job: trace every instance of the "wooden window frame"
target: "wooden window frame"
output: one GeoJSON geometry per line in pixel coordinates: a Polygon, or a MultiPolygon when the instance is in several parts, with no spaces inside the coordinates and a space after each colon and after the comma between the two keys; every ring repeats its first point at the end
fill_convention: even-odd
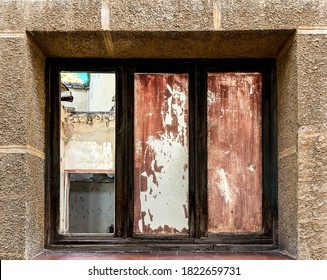
{"type": "Polygon", "coordinates": [[[46,71],[47,89],[47,142],[46,160],[47,164],[46,185],[46,247],[51,248],[59,246],[100,250],[104,248],[112,250],[212,250],[260,250],[277,248],[277,113],[275,79],[275,59],[115,59],[78,59],[48,58],[46,71]],[[115,232],[114,236],[108,236],[101,234],[89,234],[67,235],[59,234],[59,196],[60,188],[59,184],[60,160],[59,150],[60,144],[59,76],[61,71],[115,72],[116,76],[116,163],[115,183],[116,199],[115,232]],[[155,235],[133,236],[134,166],[134,128],[134,73],[185,73],[189,75],[189,197],[189,236],[155,235]],[[208,72],[262,72],[262,188],[262,203],[263,233],[250,233],[208,234],[207,227],[208,214],[207,203],[207,89],[206,76],[208,72]]]}

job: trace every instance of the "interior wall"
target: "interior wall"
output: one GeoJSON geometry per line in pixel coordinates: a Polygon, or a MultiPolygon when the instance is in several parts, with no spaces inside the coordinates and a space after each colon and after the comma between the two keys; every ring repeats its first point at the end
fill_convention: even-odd
{"type": "Polygon", "coordinates": [[[110,227],[112,226],[114,231],[115,219],[115,194],[114,179],[110,180],[95,180],[97,175],[102,175],[106,176],[106,174],[86,174],[92,176],[92,180],[77,181],[73,180],[70,181],[69,204],[69,233],[112,233],[110,227]]]}
{"type": "Polygon", "coordinates": [[[114,73],[90,73],[90,81],[89,104],[89,111],[115,111],[115,95],[116,81],[116,77],[114,73]]]}
{"type": "Polygon", "coordinates": [[[61,104],[65,106],[67,108],[72,107],[76,110],[74,111],[88,111],[89,109],[88,98],[89,94],[89,90],[80,89],[76,89],[70,88],[69,90],[72,94],[74,98],[73,103],[66,101],[61,101],[61,104]]]}
{"type": "Polygon", "coordinates": [[[115,166],[115,118],[108,113],[88,113],[68,112],[63,108],[62,121],[62,127],[61,134],[63,139],[61,148],[63,165],[64,170],[82,169],[87,170],[107,169],[114,170],[115,166]]]}

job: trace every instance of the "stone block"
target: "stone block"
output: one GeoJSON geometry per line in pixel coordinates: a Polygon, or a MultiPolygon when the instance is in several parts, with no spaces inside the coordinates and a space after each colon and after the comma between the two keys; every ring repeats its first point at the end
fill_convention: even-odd
{"type": "Polygon", "coordinates": [[[26,154],[0,154],[0,203],[1,207],[0,216],[0,259],[25,259],[25,239],[26,211],[25,204],[28,182],[26,170],[26,154]]]}
{"type": "Polygon", "coordinates": [[[13,145],[26,144],[27,140],[26,127],[27,121],[26,114],[27,110],[26,101],[27,97],[26,78],[26,40],[25,35],[13,35],[13,37],[0,37],[0,107],[0,146],[5,145],[13,145]]]}
{"type": "Polygon", "coordinates": [[[321,124],[323,125],[302,126],[299,130],[298,146],[299,182],[313,183],[314,182],[319,184],[327,181],[327,168],[326,170],[327,162],[327,124],[321,124]]]}
{"type": "Polygon", "coordinates": [[[106,38],[106,33],[102,32],[43,32],[34,32],[29,33],[30,38],[35,41],[37,45],[41,48],[43,53],[48,57],[62,57],[66,58],[73,57],[107,57],[111,54],[110,45],[110,37],[106,38]],[[109,46],[109,50],[107,49],[109,46]]]}
{"type": "Polygon", "coordinates": [[[26,154],[6,154],[0,152],[0,179],[1,177],[0,186],[0,197],[4,198],[5,197],[9,198],[14,199],[21,197],[26,194],[27,187],[28,183],[28,180],[26,171],[27,167],[26,158],[26,154]]]}
{"type": "Polygon", "coordinates": [[[275,57],[286,42],[293,33],[293,31],[231,31],[227,32],[213,31],[206,31],[200,32],[194,31],[184,32],[150,32],[146,31],[138,32],[117,31],[89,32],[30,32],[29,34],[47,56],[56,57],[100,57],[131,58],[260,58],[275,57]],[[274,44],[270,44],[273,40],[274,44]]]}
{"type": "Polygon", "coordinates": [[[317,26],[326,24],[326,15],[322,15],[322,9],[326,12],[326,7],[321,0],[303,0],[299,1],[289,0],[265,0],[261,1],[253,0],[229,0],[225,1],[221,1],[222,19],[222,27],[226,30],[236,30],[241,29],[245,30],[260,29],[294,29],[300,26],[317,26]]]}
{"type": "Polygon", "coordinates": [[[104,1],[106,4],[110,13],[109,22],[110,30],[148,31],[152,31],[156,30],[161,31],[176,31],[181,30],[185,31],[194,30],[214,30],[214,8],[213,1],[201,0],[182,0],[178,1],[172,0],[160,0],[156,1],[148,0],[135,1],[125,0],[120,1],[104,1]]]}
{"type": "Polygon", "coordinates": [[[278,225],[278,233],[279,245],[280,249],[291,255],[295,257],[297,256],[298,236],[297,223],[298,225],[297,200],[297,182],[298,178],[297,169],[297,154],[295,153],[279,160],[278,165],[278,225]]]}
{"type": "Polygon", "coordinates": [[[21,31],[25,30],[25,22],[24,18],[25,14],[27,1],[15,0],[1,0],[0,9],[0,31],[3,30],[21,30],[21,31]]]}
{"type": "Polygon", "coordinates": [[[301,182],[299,185],[298,212],[298,238],[299,242],[298,251],[298,255],[299,259],[327,259],[327,202],[327,184],[322,182],[320,183],[301,182]]]}
{"type": "Polygon", "coordinates": [[[8,154],[0,153],[0,176],[1,180],[0,189],[0,204],[4,210],[0,213],[0,247],[1,257],[4,259],[20,259],[31,258],[43,250],[44,244],[44,223],[45,211],[44,206],[45,164],[44,160],[33,155],[26,154],[8,154]]]}
{"type": "Polygon", "coordinates": [[[35,31],[35,30],[42,31],[73,31],[92,30],[94,31],[101,30],[101,16],[102,0],[67,0],[63,1],[59,0],[48,0],[46,1],[27,1],[27,6],[24,14],[26,30],[35,31]]]}
{"type": "Polygon", "coordinates": [[[298,48],[298,90],[299,112],[298,121],[300,125],[309,125],[326,123],[327,121],[327,73],[326,68],[327,70],[327,33],[325,34],[297,34],[298,48]]]}
{"type": "Polygon", "coordinates": [[[319,20],[320,25],[325,26],[327,25],[327,1],[325,0],[319,0],[319,9],[320,13],[319,20]]]}
{"type": "Polygon", "coordinates": [[[67,0],[63,1],[59,0],[46,0],[33,1],[27,0],[2,0],[0,8],[0,30],[31,30],[56,31],[101,30],[101,26],[102,4],[105,0],[67,0]]]}
{"type": "Polygon", "coordinates": [[[300,259],[326,259],[327,257],[327,194],[327,168],[327,124],[320,125],[302,126],[299,131],[299,136],[298,145],[299,155],[298,159],[299,167],[298,208],[298,220],[299,246],[298,250],[300,259]]]}
{"type": "MultiPolygon", "coordinates": [[[[11,196],[1,196],[0,200],[0,204],[2,209],[0,212],[0,225],[1,223],[0,232],[0,255],[1,259],[25,259],[25,212],[24,193],[18,193],[16,197],[11,196]]],[[[19,181],[19,178],[15,179],[19,181]]]]}
{"type": "Polygon", "coordinates": [[[8,32],[7,36],[0,36],[0,67],[2,71],[0,73],[0,105],[1,109],[0,114],[0,146],[11,145],[29,145],[44,151],[45,121],[45,105],[46,101],[45,84],[45,58],[34,42],[26,37],[25,32],[17,34],[8,32]]]}

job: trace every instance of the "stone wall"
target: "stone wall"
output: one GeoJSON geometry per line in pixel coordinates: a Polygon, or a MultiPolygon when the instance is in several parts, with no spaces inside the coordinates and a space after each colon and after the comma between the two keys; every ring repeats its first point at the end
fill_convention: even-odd
{"type": "Polygon", "coordinates": [[[297,43],[293,35],[277,57],[277,95],[278,103],[277,107],[278,115],[278,205],[279,215],[278,217],[279,237],[278,237],[280,249],[294,256],[297,256],[297,239],[298,235],[297,230],[298,221],[297,212],[298,167],[297,162],[297,133],[298,129],[297,116],[297,109],[298,105],[297,96],[297,43]]]}
{"type": "Polygon", "coordinates": [[[45,155],[44,151],[45,127],[45,81],[44,77],[45,69],[45,57],[35,44],[22,32],[9,33],[0,31],[0,66],[1,70],[0,79],[0,120],[0,183],[1,210],[0,249],[0,259],[20,259],[29,258],[40,252],[44,246],[44,223],[45,213],[44,204],[45,182],[45,155]]]}
{"type": "Polygon", "coordinates": [[[327,105],[326,90],[327,0],[180,0],[142,1],[114,0],[1,0],[0,7],[0,201],[3,210],[0,214],[0,259],[28,259],[41,252],[44,247],[44,227],[45,217],[44,202],[46,162],[45,157],[45,105],[46,95],[45,58],[50,56],[71,57],[209,57],[276,57],[277,63],[279,181],[279,237],[280,249],[300,259],[327,259],[327,204],[326,169],[327,105]]]}
{"type": "Polygon", "coordinates": [[[298,92],[298,122],[299,126],[298,135],[298,243],[298,254],[300,258],[327,259],[327,167],[327,77],[327,32],[319,34],[305,30],[299,30],[297,38],[298,44],[298,92]]]}

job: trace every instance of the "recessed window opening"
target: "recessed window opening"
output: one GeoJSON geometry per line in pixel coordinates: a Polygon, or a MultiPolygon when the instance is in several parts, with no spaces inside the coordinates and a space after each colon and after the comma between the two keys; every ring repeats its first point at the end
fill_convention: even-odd
{"type": "Polygon", "coordinates": [[[51,236],[49,244],[115,244],[115,248],[128,246],[142,249],[180,247],[187,245],[198,250],[230,245],[276,246],[277,201],[276,132],[276,105],[274,89],[274,60],[196,60],[70,60],[52,59],[49,70],[51,87],[49,143],[52,153],[49,157],[51,167],[49,203],[51,236]]]}

